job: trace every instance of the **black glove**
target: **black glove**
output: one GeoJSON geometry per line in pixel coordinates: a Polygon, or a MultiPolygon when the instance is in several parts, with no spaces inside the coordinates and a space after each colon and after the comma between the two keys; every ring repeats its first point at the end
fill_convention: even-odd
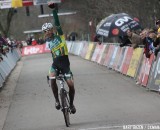
{"type": "Polygon", "coordinates": [[[56,3],[49,2],[48,5],[49,8],[54,9],[58,11],[58,4],[56,3]]]}
{"type": "Polygon", "coordinates": [[[55,8],[55,4],[50,2],[49,1],[48,6],[49,8],[54,9],[55,8]]]}

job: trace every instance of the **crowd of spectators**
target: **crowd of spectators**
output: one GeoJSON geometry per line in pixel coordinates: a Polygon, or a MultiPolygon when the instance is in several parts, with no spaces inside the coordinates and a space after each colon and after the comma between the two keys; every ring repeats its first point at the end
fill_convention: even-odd
{"type": "Polygon", "coordinates": [[[0,63],[3,59],[3,56],[7,56],[5,55],[10,51],[11,51],[15,48],[20,48],[20,50],[23,46],[22,42],[20,41],[15,40],[11,38],[6,38],[1,35],[3,34],[0,34],[0,63]]]}
{"type": "Polygon", "coordinates": [[[37,39],[33,38],[35,37],[31,35],[31,36],[27,38],[26,43],[27,41],[27,45],[34,45],[32,46],[36,45],[40,45],[45,43],[45,40],[44,39],[40,37],[37,39]]]}
{"type": "Polygon", "coordinates": [[[156,58],[157,56],[157,55],[160,50],[160,20],[157,20],[155,24],[156,24],[156,29],[152,29],[146,28],[142,30],[138,33],[132,30],[127,30],[126,35],[123,36],[119,36],[119,40],[121,41],[120,47],[127,46],[132,46],[134,49],[140,46],[144,47],[144,53],[147,58],[151,58],[150,57],[153,52],[156,58]]]}

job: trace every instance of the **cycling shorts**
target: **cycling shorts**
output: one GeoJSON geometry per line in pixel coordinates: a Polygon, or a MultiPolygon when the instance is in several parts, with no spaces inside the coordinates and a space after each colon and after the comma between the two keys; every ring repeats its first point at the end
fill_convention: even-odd
{"type": "Polygon", "coordinates": [[[64,55],[66,56],[62,56],[55,58],[52,64],[52,65],[49,70],[49,75],[51,73],[55,73],[53,74],[57,75],[57,69],[59,72],[60,70],[62,74],[64,74],[66,80],[71,79],[73,77],[72,73],[70,69],[70,64],[69,60],[68,55],[64,55]]]}

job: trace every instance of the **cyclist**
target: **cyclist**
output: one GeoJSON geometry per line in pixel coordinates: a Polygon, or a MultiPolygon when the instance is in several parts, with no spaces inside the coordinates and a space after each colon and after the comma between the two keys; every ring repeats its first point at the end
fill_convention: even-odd
{"type": "MultiPolygon", "coordinates": [[[[52,23],[44,23],[42,26],[42,30],[44,33],[46,38],[46,42],[47,42],[52,54],[53,62],[51,67],[49,71],[49,76],[52,77],[56,76],[56,69],[60,70],[64,75],[65,77],[65,79],[69,88],[70,107],[71,112],[73,115],[76,111],[76,109],[73,103],[74,99],[75,91],[72,73],[70,69],[70,64],[68,56],[68,51],[67,46],[65,41],[65,37],[61,28],[58,16],[57,14],[58,10],[57,4],[52,3],[48,3],[48,8],[49,6],[52,10],[53,8],[53,15],[55,26],[52,25],[52,23]]],[[[60,108],[60,104],[58,96],[58,89],[57,84],[55,79],[51,79],[51,86],[55,99],[55,106],[58,111],[60,108]]]]}

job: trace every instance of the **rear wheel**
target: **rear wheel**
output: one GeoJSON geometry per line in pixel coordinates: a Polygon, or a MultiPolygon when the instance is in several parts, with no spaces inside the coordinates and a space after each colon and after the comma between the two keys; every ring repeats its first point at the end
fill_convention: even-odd
{"type": "Polygon", "coordinates": [[[69,127],[70,123],[69,114],[69,105],[67,99],[67,92],[63,89],[61,89],[60,94],[61,98],[62,110],[64,117],[66,126],[69,127]]]}

